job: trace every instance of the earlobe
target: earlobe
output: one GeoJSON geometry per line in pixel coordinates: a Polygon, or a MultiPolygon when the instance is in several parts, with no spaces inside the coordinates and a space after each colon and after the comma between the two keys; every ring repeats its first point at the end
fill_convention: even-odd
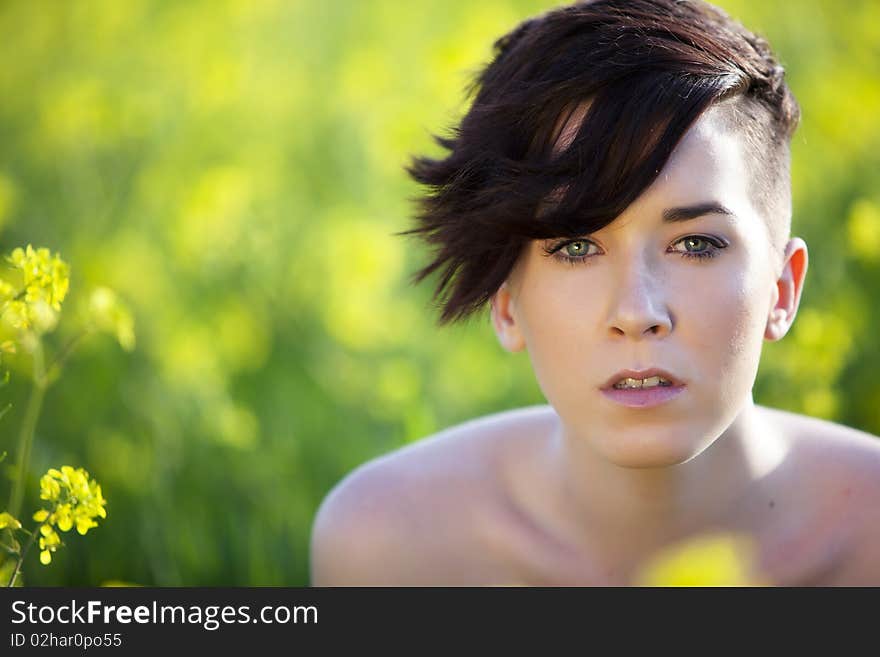
{"type": "Polygon", "coordinates": [[[808,264],[808,253],[806,243],[800,238],[792,238],[788,243],[785,250],[782,269],[773,292],[770,309],[764,335],[765,339],[772,341],[777,341],[783,338],[787,333],[794,321],[799,305],[808,264]]]}
{"type": "Polygon", "coordinates": [[[518,352],[525,348],[525,342],[520,331],[515,315],[513,299],[507,282],[505,281],[491,299],[491,318],[497,336],[503,348],[511,352],[518,352]]]}

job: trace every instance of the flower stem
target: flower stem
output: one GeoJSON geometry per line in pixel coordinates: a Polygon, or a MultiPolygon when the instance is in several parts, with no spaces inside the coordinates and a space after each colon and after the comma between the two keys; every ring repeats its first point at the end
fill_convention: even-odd
{"type": "Polygon", "coordinates": [[[0,541],[0,550],[11,556],[20,557],[20,552],[12,547],[7,545],[0,541]]]}
{"type": "Polygon", "coordinates": [[[14,484],[9,505],[9,511],[13,517],[18,517],[22,506],[24,489],[29,468],[30,454],[37,422],[41,409],[46,388],[46,382],[44,370],[44,359],[42,343],[38,337],[33,353],[33,385],[26,409],[19,436],[19,459],[17,467],[17,478],[14,484]]]}
{"type": "Polygon", "coordinates": [[[29,550],[32,546],[40,532],[39,529],[46,522],[44,522],[33,532],[21,553],[19,557],[12,575],[7,585],[7,589],[13,587],[15,580],[19,573],[25,557],[29,550]]]}
{"type": "Polygon", "coordinates": [[[47,385],[57,377],[61,367],[71,355],[79,342],[93,332],[93,328],[85,328],[71,338],[58,353],[45,370],[45,376],[47,385]]]}

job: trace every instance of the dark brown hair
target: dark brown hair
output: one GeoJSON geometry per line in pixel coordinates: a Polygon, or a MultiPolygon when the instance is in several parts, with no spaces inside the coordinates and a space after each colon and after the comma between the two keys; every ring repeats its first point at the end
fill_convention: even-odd
{"type": "Polygon", "coordinates": [[[434,300],[441,306],[440,325],[465,318],[484,306],[508,276],[529,240],[589,235],[612,222],[651,184],[692,122],[713,103],[734,98],[736,120],[753,155],[756,206],[769,214],[786,214],[779,199],[789,200],[789,143],[799,118],[798,105],[784,81],[784,72],[765,42],[718,9],[698,0],[596,0],[559,8],[524,22],[494,43],[494,59],[478,73],[467,94],[476,98],[450,136],[434,136],[449,154],[441,159],[414,157],[406,171],[429,190],[418,200],[417,227],[397,234],[419,236],[434,248],[434,260],[413,275],[414,284],[440,269],[434,300]],[[578,105],[588,101],[589,109],[570,144],[558,149],[559,127],[578,105]]]}

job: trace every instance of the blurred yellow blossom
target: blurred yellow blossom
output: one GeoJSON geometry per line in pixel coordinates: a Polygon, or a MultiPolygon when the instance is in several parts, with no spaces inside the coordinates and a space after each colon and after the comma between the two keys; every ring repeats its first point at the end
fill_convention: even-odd
{"type": "Polygon", "coordinates": [[[867,262],[876,262],[880,257],[880,205],[874,203],[867,199],[859,199],[852,205],[847,225],[850,250],[857,256],[867,262]]]}
{"type": "Polygon", "coordinates": [[[130,351],[134,348],[135,344],[134,322],[130,311],[113,290],[106,287],[97,287],[91,293],[89,298],[88,309],[90,319],[97,329],[114,335],[119,343],[125,350],[130,351]]]}
{"type": "Polygon", "coordinates": [[[32,329],[39,333],[44,333],[52,330],[56,327],[61,305],[69,289],[69,267],[57,253],[53,256],[47,248],[34,249],[30,244],[24,249],[17,247],[6,259],[12,266],[12,280],[0,280],[0,312],[13,328],[23,330],[32,329]]]}
{"type": "Polygon", "coordinates": [[[49,249],[45,248],[34,249],[30,243],[25,249],[17,247],[8,258],[9,262],[22,271],[26,290],[26,301],[33,302],[39,299],[45,299],[55,311],[60,311],[60,305],[67,293],[69,286],[69,266],[62,260],[58,254],[51,256],[49,249]]]}
{"type": "Polygon", "coordinates": [[[766,584],[758,578],[755,571],[756,549],[753,541],[741,535],[725,533],[699,535],[669,546],[656,554],[644,564],[635,582],[638,586],[758,586],[766,584]]]}
{"type": "Polygon", "coordinates": [[[4,303],[9,301],[13,299],[16,294],[16,290],[14,286],[9,282],[4,280],[0,280],[0,302],[4,303]]]}
{"type": "Polygon", "coordinates": [[[9,513],[4,511],[5,512],[0,513],[0,529],[10,528],[13,529],[21,529],[21,523],[9,513]]]}

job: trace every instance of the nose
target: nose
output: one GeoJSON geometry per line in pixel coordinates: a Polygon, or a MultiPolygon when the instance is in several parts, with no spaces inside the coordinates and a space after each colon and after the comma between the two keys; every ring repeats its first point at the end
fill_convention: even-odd
{"type": "Polygon", "coordinates": [[[651,336],[662,337],[671,333],[673,326],[673,319],[666,302],[665,287],[659,277],[646,266],[631,266],[627,272],[621,272],[618,279],[620,284],[613,290],[607,325],[612,337],[628,337],[634,339],[640,339],[651,336]]]}

